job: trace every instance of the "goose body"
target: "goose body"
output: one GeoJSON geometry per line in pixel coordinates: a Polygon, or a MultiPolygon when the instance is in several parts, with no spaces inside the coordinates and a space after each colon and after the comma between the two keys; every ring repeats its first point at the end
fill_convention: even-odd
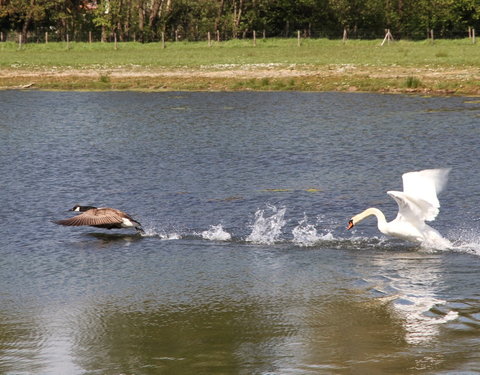
{"type": "Polygon", "coordinates": [[[352,217],[347,228],[350,229],[357,224],[366,218],[373,215],[377,218],[377,224],[379,231],[386,235],[439,248],[446,248],[450,246],[450,242],[441,236],[439,232],[424,222],[435,220],[439,212],[440,204],[436,195],[443,190],[447,182],[450,169],[429,169],[427,170],[409,172],[402,175],[403,185],[403,191],[388,191],[387,194],[393,198],[398,205],[399,209],[397,216],[394,220],[387,222],[384,213],[376,208],[369,208],[359,214],[352,217]]]}
{"type": "Polygon", "coordinates": [[[141,224],[126,213],[117,209],[106,207],[99,208],[92,206],[83,206],[75,205],[70,211],[78,212],[82,212],[82,213],[71,218],[55,221],[56,224],[67,226],[91,226],[99,228],[111,229],[134,228],[138,231],[143,232],[141,224]]]}

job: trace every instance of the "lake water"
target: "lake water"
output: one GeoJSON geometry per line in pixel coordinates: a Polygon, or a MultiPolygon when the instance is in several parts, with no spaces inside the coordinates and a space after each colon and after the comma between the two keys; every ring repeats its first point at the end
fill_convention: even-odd
{"type": "Polygon", "coordinates": [[[71,92],[0,91],[0,287],[0,373],[9,375],[40,374],[144,375],[148,374],[471,374],[480,372],[480,101],[476,98],[445,98],[347,93],[187,93],[71,92]],[[402,172],[437,167],[452,167],[449,183],[440,197],[441,213],[431,225],[453,243],[452,249],[440,251],[385,237],[377,231],[375,219],[365,220],[351,232],[345,230],[349,217],[373,205],[383,210],[390,221],[396,216],[397,206],[385,191],[402,189],[402,172]],[[51,221],[72,216],[67,210],[77,204],[109,206],[124,210],[144,224],[145,236],[130,230],[111,231],[87,227],[60,227],[51,221]]]}

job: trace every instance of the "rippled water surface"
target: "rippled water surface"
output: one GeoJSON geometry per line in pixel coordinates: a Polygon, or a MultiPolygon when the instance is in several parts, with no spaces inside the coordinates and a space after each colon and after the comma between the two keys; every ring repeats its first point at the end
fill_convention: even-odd
{"type": "Polygon", "coordinates": [[[0,374],[270,374],[468,374],[480,372],[480,100],[473,98],[432,98],[360,94],[322,93],[77,93],[1,91],[0,96],[0,217],[0,374]],[[393,220],[398,207],[385,191],[401,189],[403,172],[436,167],[452,167],[449,183],[440,197],[441,213],[432,225],[454,244],[450,250],[428,249],[380,235],[372,218],[348,232],[344,229],[350,216],[375,205],[393,220]],[[131,231],[56,226],[52,221],[71,216],[67,210],[77,203],[122,208],[144,224],[145,236],[131,231]]]}

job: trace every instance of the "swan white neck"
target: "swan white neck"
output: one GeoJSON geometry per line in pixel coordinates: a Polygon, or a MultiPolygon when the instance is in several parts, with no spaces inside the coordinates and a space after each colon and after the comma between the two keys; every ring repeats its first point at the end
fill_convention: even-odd
{"type": "Polygon", "coordinates": [[[377,225],[379,229],[382,233],[384,233],[384,229],[387,222],[385,216],[381,210],[372,207],[367,209],[359,214],[355,215],[352,219],[354,225],[358,224],[360,222],[366,218],[370,216],[376,216],[377,220],[377,225]]]}

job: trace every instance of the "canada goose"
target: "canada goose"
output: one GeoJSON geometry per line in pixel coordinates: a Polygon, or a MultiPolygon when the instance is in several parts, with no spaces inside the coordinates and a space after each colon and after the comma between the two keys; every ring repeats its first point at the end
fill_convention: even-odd
{"type": "Polygon", "coordinates": [[[81,212],[83,213],[71,218],[55,221],[56,224],[68,226],[91,226],[99,228],[113,229],[130,228],[134,228],[138,231],[143,233],[144,231],[140,223],[124,212],[117,209],[105,207],[99,208],[92,206],[84,206],[76,205],[68,211],[81,212]]]}

